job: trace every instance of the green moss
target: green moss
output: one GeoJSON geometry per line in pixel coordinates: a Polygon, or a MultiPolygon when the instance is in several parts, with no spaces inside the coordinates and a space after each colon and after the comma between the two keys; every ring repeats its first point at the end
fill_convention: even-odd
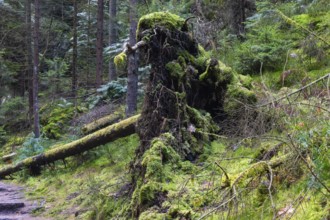
{"type": "Polygon", "coordinates": [[[229,84],[224,105],[224,109],[227,114],[233,116],[234,116],[241,111],[245,104],[251,104],[249,105],[256,103],[257,99],[255,92],[250,90],[238,83],[235,84],[229,84]]]}
{"type": "Polygon", "coordinates": [[[210,61],[209,59],[206,69],[205,72],[204,72],[199,76],[199,80],[201,80],[201,81],[207,78],[209,78],[210,72],[210,63],[209,65],[210,61]]]}
{"type": "Polygon", "coordinates": [[[211,57],[211,56],[210,52],[207,52],[199,43],[198,45],[198,52],[199,56],[200,56],[210,59],[211,57]]]}
{"type": "Polygon", "coordinates": [[[142,215],[139,216],[139,220],[162,220],[167,219],[166,216],[168,215],[165,213],[157,213],[158,210],[156,210],[150,209],[152,210],[148,210],[140,214],[142,215]]]}
{"type": "Polygon", "coordinates": [[[5,144],[6,145],[1,146],[0,154],[0,158],[1,157],[5,155],[10,154],[13,150],[14,149],[18,147],[24,143],[25,137],[15,136],[11,137],[10,137],[5,144]]]}
{"type": "Polygon", "coordinates": [[[143,206],[146,206],[154,204],[156,202],[155,200],[159,194],[164,193],[164,189],[163,189],[161,184],[157,182],[153,182],[151,181],[147,183],[142,185],[139,192],[139,204],[143,206]]]}
{"type": "Polygon", "coordinates": [[[185,203],[182,203],[178,204],[173,204],[169,207],[168,212],[168,214],[170,218],[187,219],[192,219],[192,217],[193,211],[190,206],[185,203]]]}
{"type": "Polygon", "coordinates": [[[154,27],[159,26],[166,28],[173,31],[176,30],[181,30],[184,26],[186,21],[177,15],[167,12],[155,12],[143,16],[140,18],[137,29],[137,36],[140,41],[140,39],[139,38],[142,32],[148,29],[154,29],[154,27]]]}
{"type": "Polygon", "coordinates": [[[252,77],[251,77],[248,75],[243,75],[239,74],[238,77],[239,81],[242,85],[243,86],[249,89],[252,89],[252,81],[253,81],[252,77]]]}
{"type": "Polygon", "coordinates": [[[114,62],[117,68],[121,68],[125,66],[127,62],[127,57],[126,53],[123,52],[119,54],[114,57],[114,62]]]}
{"type": "Polygon", "coordinates": [[[150,149],[146,151],[143,157],[142,162],[141,164],[146,168],[146,172],[145,176],[148,180],[152,180],[162,182],[167,178],[164,171],[164,167],[165,163],[169,162],[176,163],[180,161],[180,157],[177,153],[170,145],[171,141],[173,141],[174,137],[170,134],[166,133],[161,136],[157,138],[152,141],[150,149]]]}
{"type": "Polygon", "coordinates": [[[215,84],[222,83],[230,83],[233,78],[233,72],[231,68],[229,67],[228,67],[220,61],[213,59],[208,59],[206,62],[206,70],[199,76],[199,80],[203,81],[206,80],[210,80],[214,82],[215,84]]]}
{"type": "Polygon", "coordinates": [[[174,61],[170,61],[172,62],[167,63],[165,67],[169,72],[172,78],[173,77],[177,79],[181,80],[181,79],[185,74],[185,72],[183,68],[179,63],[180,62],[174,61]]]}
{"type": "Polygon", "coordinates": [[[200,111],[196,109],[189,106],[186,106],[188,114],[190,117],[191,122],[195,124],[193,125],[198,129],[205,132],[212,132],[216,133],[219,129],[220,128],[216,125],[212,119],[212,117],[209,113],[200,111]]]}
{"type": "Polygon", "coordinates": [[[96,219],[103,216],[103,219],[112,219],[114,218],[127,219],[128,208],[129,204],[125,196],[118,198],[116,195],[122,186],[129,181],[129,176],[126,171],[127,166],[134,155],[135,150],[139,144],[139,140],[137,135],[133,135],[112,142],[84,156],[84,158],[74,157],[67,159],[67,167],[61,162],[56,162],[56,169],[44,169],[39,177],[27,177],[24,181],[27,189],[34,189],[26,193],[29,199],[39,202],[45,203],[45,207],[51,207],[44,210],[43,215],[50,219],[70,219],[74,217],[74,212],[79,213],[78,219],[96,219]]]}

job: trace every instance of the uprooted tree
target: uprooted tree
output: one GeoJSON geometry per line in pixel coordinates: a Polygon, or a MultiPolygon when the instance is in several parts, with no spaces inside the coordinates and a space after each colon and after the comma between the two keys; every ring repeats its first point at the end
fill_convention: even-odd
{"type": "Polygon", "coordinates": [[[138,44],[131,47],[129,44],[124,51],[115,58],[116,65],[121,65],[120,61],[125,61],[128,53],[134,53],[138,48],[144,62],[151,65],[151,69],[141,116],[138,121],[137,130],[141,143],[136,152],[136,157],[131,166],[134,191],[132,196],[131,205],[132,215],[136,217],[154,205],[160,206],[166,196],[167,192],[163,184],[166,179],[166,173],[163,168],[164,163],[175,163],[180,160],[195,160],[203,151],[203,147],[219,130],[218,124],[227,117],[233,118],[238,117],[239,109],[246,103],[256,103],[256,95],[250,90],[251,82],[248,77],[237,75],[231,68],[214,58],[199,45],[188,30],[187,20],[166,12],[156,12],[142,17],[138,25],[137,36],[138,44]]]}
{"type": "MultiPolygon", "coordinates": [[[[128,53],[134,53],[139,49],[144,62],[151,65],[151,69],[141,116],[135,116],[95,132],[81,139],[27,159],[15,165],[6,167],[0,170],[0,178],[20,170],[24,167],[38,168],[42,165],[80,153],[127,135],[137,132],[141,142],[131,166],[133,192],[131,202],[126,211],[131,213],[134,217],[147,215],[149,209],[155,206],[161,207],[168,194],[167,183],[170,179],[171,169],[181,169],[183,160],[194,161],[202,153],[204,147],[212,138],[217,136],[222,121],[229,118],[233,120],[240,117],[240,109],[247,103],[252,104],[256,102],[256,97],[251,88],[251,81],[249,77],[239,75],[221,62],[211,57],[196,41],[188,30],[187,20],[166,12],[157,12],[142,17],[139,22],[137,33],[138,44],[132,46],[128,45],[124,51],[115,58],[116,66],[126,59],[128,53]],[[134,124],[138,120],[136,128],[134,124]]],[[[160,215],[171,218],[190,218],[190,212],[180,211],[174,206],[167,204],[163,208],[170,210],[165,214],[159,209],[160,215]]],[[[266,172],[268,167],[261,163],[257,167],[259,172],[266,172]]],[[[236,180],[231,183],[227,180],[223,183],[227,187],[237,182],[236,180]]],[[[278,166],[282,160],[273,162],[270,166],[278,166]]]]}

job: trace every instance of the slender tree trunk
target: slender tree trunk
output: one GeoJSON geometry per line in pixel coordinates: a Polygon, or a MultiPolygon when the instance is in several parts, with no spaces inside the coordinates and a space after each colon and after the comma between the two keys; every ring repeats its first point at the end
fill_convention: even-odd
{"type": "Polygon", "coordinates": [[[40,16],[40,9],[39,0],[35,0],[34,5],[35,9],[35,13],[34,34],[34,56],[33,77],[33,105],[34,125],[34,130],[35,138],[39,138],[40,136],[39,118],[38,99],[38,83],[39,63],[39,36],[40,16]]]}
{"type": "Polygon", "coordinates": [[[73,20],[73,46],[72,65],[72,93],[74,101],[75,106],[76,106],[77,99],[76,101],[77,92],[78,84],[76,68],[77,68],[77,15],[78,11],[77,6],[77,0],[73,0],[74,11],[73,20]]]}
{"type": "Polygon", "coordinates": [[[103,63],[103,31],[104,11],[104,1],[102,0],[98,0],[98,4],[97,23],[97,36],[96,55],[97,59],[96,76],[96,86],[99,87],[102,83],[103,63]]]}
{"type": "Polygon", "coordinates": [[[30,123],[32,123],[33,117],[33,70],[32,55],[33,57],[32,48],[32,37],[31,18],[31,0],[27,0],[25,1],[26,19],[26,47],[27,53],[26,57],[27,61],[27,71],[28,87],[28,91],[29,97],[28,95],[29,105],[29,117],[30,123]]]}
{"type": "MultiPolygon", "coordinates": [[[[91,24],[91,12],[90,8],[91,6],[90,1],[92,0],[88,0],[88,19],[87,36],[87,44],[88,48],[87,61],[90,62],[91,62],[90,56],[91,52],[90,34],[91,24]]],[[[89,78],[90,76],[90,65],[87,65],[87,69],[86,82],[87,87],[90,82],[89,78]]]]}
{"type": "MultiPolygon", "coordinates": [[[[137,108],[137,94],[138,86],[137,63],[136,54],[135,52],[133,53],[129,53],[128,58],[128,79],[127,92],[126,103],[127,107],[126,111],[126,115],[129,116],[133,115],[136,112],[137,108]]],[[[136,44],[136,40],[137,18],[137,0],[130,0],[130,10],[129,14],[130,20],[130,24],[129,41],[130,45],[134,45],[136,44]]]]}
{"type": "Polygon", "coordinates": [[[232,16],[231,20],[232,24],[231,23],[232,28],[236,35],[241,35],[245,33],[245,30],[244,23],[246,20],[245,7],[246,9],[246,0],[240,0],[238,1],[230,1],[230,8],[232,16]]]}
{"type": "MultiPolygon", "coordinates": [[[[110,17],[109,22],[109,45],[111,45],[117,42],[117,29],[116,25],[117,7],[117,1],[115,0],[109,0],[109,13],[110,17]]],[[[115,66],[113,61],[113,57],[111,57],[109,63],[109,81],[117,80],[117,75],[115,66]]]]}

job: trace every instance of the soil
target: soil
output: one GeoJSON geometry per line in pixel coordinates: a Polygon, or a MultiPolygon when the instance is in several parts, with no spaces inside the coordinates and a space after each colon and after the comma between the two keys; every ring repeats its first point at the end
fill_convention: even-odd
{"type": "Polygon", "coordinates": [[[31,202],[24,199],[23,188],[12,184],[8,184],[1,182],[0,183],[0,220],[46,220],[43,218],[38,217],[34,217],[30,214],[34,211],[38,210],[41,206],[35,202],[31,202]]]}

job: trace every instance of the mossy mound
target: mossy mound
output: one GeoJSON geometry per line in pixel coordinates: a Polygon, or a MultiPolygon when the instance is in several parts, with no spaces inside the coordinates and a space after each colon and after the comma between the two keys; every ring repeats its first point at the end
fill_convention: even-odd
{"type": "Polygon", "coordinates": [[[186,25],[185,20],[180,17],[177,15],[167,12],[154,12],[156,13],[152,13],[142,16],[139,21],[137,31],[137,39],[141,39],[146,36],[145,35],[144,31],[149,31],[153,29],[153,28],[157,26],[167,28],[167,29],[172,31],[184,29],[187,29],[186,25]]]}

